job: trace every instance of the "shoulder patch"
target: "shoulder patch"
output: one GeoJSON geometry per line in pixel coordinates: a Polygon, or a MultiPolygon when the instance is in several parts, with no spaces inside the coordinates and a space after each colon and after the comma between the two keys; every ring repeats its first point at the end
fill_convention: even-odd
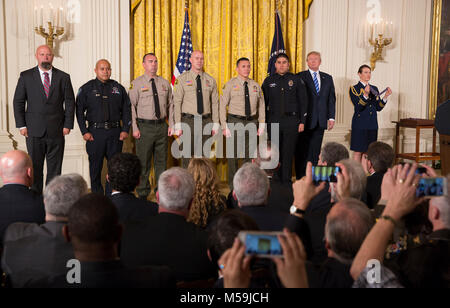
{"type": "Polygon", "coordinates": [[[132,82],[129,89],[132,90],[134,88],[134,84],[132,82]]]}
{"type": "Polygon", "coordinates": [[[175,81],[175,86],[179,84],[179,80],[177,78],[175,81]]]}

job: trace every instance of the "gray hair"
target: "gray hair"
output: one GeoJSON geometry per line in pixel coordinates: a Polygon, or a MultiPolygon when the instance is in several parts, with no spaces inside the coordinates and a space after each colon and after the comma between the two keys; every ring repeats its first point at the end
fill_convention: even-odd
{"type": "Polygon", "coordinates": [[[234,191],[237,197],[240,206],[257,206],[265,204],[267,200],[269,191],[269,181],[265,172],[256,165],[250,163],[246,163],[241,167],[235,175],[233,182],[234,191]]]}
{"type": "Polygon", "coordinates": [[[374,223],[374,219],[372,214],[366,205],[360,201],[355,199],[346,199],[337,203],[328,216],[325,228],[325,236],[328,243],[336,258],[342,263],[351,264],[353,260],[374,223]]]}
{"type": "Polygon", "coordinates": [[[433,206],[438,209],[440,214],[440,218],[439,220],[448,228],[450,228],[450,197],[446,196],[442,196],[444,197],[440,197],[432,198],[430,201],[430,205],[433,206]]]}
{"type": "Polygon", "coordinates": [[[339,162],[346,167],[350,180],[350,197],[356,199],[361,200],[366,190],[367,181],[367,177],[362,165],[354,160],[350,159],[347,159],[339,162]]]}
{"type": "Polygon", "coordinates": [[[194,177],[186,170],[181,168],[175,167],[164,172],[159,178],[158,187],[160,206],[161,206],[168,210],[179,211],[187,210],[193,198],[195,187],[194,177]]]}
{"type": "Polygon", "coordinates": [[[88,187],[86,182],[79,174],[69,174],[54,178],[46,187],[43,194],[46,213],[59,217],[67,217],[69,211],[73,204],[79,200],[84,195],[88,194],[88,187]]]}
{"type": "Polygon", "coordinates": [[[349,158],[350,157],[349,152],[345,146],[341,144],[334,142],[329,142],[324,145],[321,151],[321,161],[326,163],[330,166],[334,165],[338,162],[349,158]]]}

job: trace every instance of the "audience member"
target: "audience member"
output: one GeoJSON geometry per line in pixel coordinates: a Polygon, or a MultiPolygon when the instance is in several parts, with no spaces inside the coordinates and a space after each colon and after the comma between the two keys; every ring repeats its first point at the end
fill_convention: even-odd
{"type": "Polygon", "coordinates": [[[159,215],[149,218],[144,222],[139,222],[126,224],[123,239],[121,243],[121,256],[125,264],[131,267],[150,265],[168,265],[173,271],[177,281],[184,281],[205,280],[216,276],[215,268],[208,258],[206,245],[207,237],[207,232],[186,220],[194,194],[195,184],[192,175],[186,170],[179,168],[172,168],[161,175],[159,179],[157,197],[159,205],[159,215]]]}
{"type": "MultiPolygon", "coordinates": [[[[308,273],[309,283],[310,287],[324,287],[328,288],[339,287],[352,287],[353,281],[349,273],[351,263],[365,237],[369,231],[373,223],[373,217],[368,208],[361,201],[354,199],[349,198],[341,200],[335,205],[331,209],[326,217],[325,232],[325,237],[326,258],[323,262],[314,264],[307,264],[308,273]]],[[[299,210],[288,220],[288,227],[293,231],[297,231],[299,225],[304,225],[304,219],[310,225],[306,219],[306,209],[313,198],[326,186],[323,182],[318,188],[314,185],[311,172],[312,166],[309,162],[307,168],[307,176],[294,184],[294,206],[299,210]]],[[[342,174],[338,174],[338,179],[337,188],[340,196],[351,196],[350,177],[345,164],[338,164],[342,169],[342,174]]],[[[312,238],[313,243],[319,241],[312,238]]],[[[315,233],[311,233],[313,237],[315,233]]]]}
{"type": "MultiPolygon", "coordinates": [[[[450,201],[448,197],[438,197],[430,200],[429,219],[433,226],[433,233],[428,237],[429,241],[422,245],[402,252],[399,257],[398,267],[393,271],[403,286],[417,288],[450,288],[450,247],[449,243],[450,235],[450,201]]],[[[389,185],[393,187],[383,213],[377,223],[366,238],[351,268],[351,273],[354,278],[358,277],[367,265],[369,260],[377,260],[383,264],[387,247],[397,224],[404,216],[413,211],[420,202],[416,196],[416,188],[421,176],[415,174],[418,165],[414,165],[396,166],[387,172],[383,181],[383,185],[389,185]]],[[[385,277],[381,277],[382,282],[385,277]]]]}
{"type": "Polygon", "coordinates": [[[118,211],[110,199],[102,195],[90,194],[77,201],[70,210],[68,217],[68,224],[63,227],[63,234],[66,240],[72,243],[75,257],[79,262],[80,274],[76,282],[77,275],[69,273],[48,279],[49,287],[86,288],[162,288],[175,287],[175,281],[168,267],[149,267],[134,269],[126,268],[118,257],[118,246],[122,236],[123,228],[119,221],[118,211]],[[66,278],[70,276],[75,280],[74,284],[66,278]]]}
{"type": "MultiPolygon", "coordinates": [[[[284,235],[277,237],[280,243],[283,251],[283,258],[277,258],[272,261],[276,264],[278,276],[283,286],[287,288],[308,288],[308,281],[305,267],[306,255],[302,242],[296,234],[292,233],[285,229],[284,235]]],[[[251,286],[252,271],[250,267],[252,256],[245,256],[245,245],[236,237],[232,247],[224,253],[219,261],[222,269],[224,284],[224,288],[247,288],[251,286]]]]}
{"type": "MultiPolygon", "coordinates": [[[[252,163],[260,167],[265,172],[270,183],[270,192],[266,206],[268,208],[283,212],[288,214],[293,200],[292,185],[285,185],[275,177],[275,175],[280,167],[279,158],[280,155],[278,147],[272,145],[269,140],[265,146],[261,144],[255,154],[256,158],[252,160],[252,163]]],[[[228,197],[227,202],[228,208],[239,208],[236,200],[233,196],[233,191],[231,191],[228,197]]]]}
{"type": "Polygon", "coordinates": [[[202,158],[195,158],[190,161],[187,169],[193,176],[195,184],[195,190],[192,204],[190,208],[187,221],[205,229],[215,217],[225,210],[226,206],[226,199],[220,194],[219,187],[219,179],[216,171],[210,159],[202,158]]]}
{"type": "Polygon", "coordinates": [[[107,181],[109,182],[112,193],[111,198],[118,210],[120,222],[131,220],[144,220],[148,217],[157,215],[158,211],[158,205],[149,201],[137,198],[133,193],[139,183],[141,171],[141,163],[137,156],[129,153],[118,153],[108,163],[108,170],[107,181]]]}
{"type": "Polygon", "coordinates": [[[278,162],[280,154],[278,148],[269,141],[268,141],[266,146],[260,146],[255,159],[254,158],[253,163],[260,167],[266,173],[270,183],[270,192],[266,206],[271,209],[277,210],[288,214],[293,201],[293,196],[292,185],[284,185],[276,179],[275,175],[280,167],[280,162],[274,167],[274,162],[278,162]]]}
{"type": "MultiPolygon", "coordinates": [[[[227,250],[232,248],[235,239],[241,231],[255,231],[259,230],[258,226],[252,218],[239,210],[229,210],[220,215],[216,221],[213,224],[210,230],[208,240],[208,255],[219,271],[219,279],[214,286],[218,288],[223,288],[223,276],[220,267],[219,260],[225,252],[227,250]]],[[[278,279],[273,274],[274,263],[267,259],[253,259],[250,265],[250,269],[252,274],[250,285],[251,288],[276,288],[280,286],[278,279]]]]}
{"type": "Polygon", "coordinates": [[[380,199],[381,195],[381,186],[384,175],[388,169],[392,167],[395,158],[395,154],[393,148],[389,145],[385,143],[381,142],[375,142],[370,144],[365,158],[366,164],[365,169],[370,176],[368,176],[367,181],[366,196],[365,198],[367,206],[372,210],[377,204],[380,199]]]}
{"type": "Polygon", "coordinates": [[[9,226],[5,233],[4,250],[2,258],[2,267],[9,279],[13,287],[22,287],[29,283],[43,278],[49,276],[61,274],[66,271],[66,264],[68,260],[73,259],[73,253],[72,246],[64,240],[62,233],[62,228],[66,225],[68,213],[74,203],[84,195],[88,193],[88,188],[86,182],[80,175],[74,174],[70,174],[54,178],[44,190],[45,218],[46,222],[42,225],[31,223],[16,223],[9,226]]]}
{"type": "Polygon", "coordinates": [[[17,222],[24,222],[41,224],[45,222],[45,211],[42,196],[30,189],[33,183],[33,170],[31,158],[25,152],[19,151],[10,151],[2,156],[0,160],[0,175],[4,185],[0,190],[0,250],[2,245],[4,233],[7,227],[11,224],[17,222]]]}
{"type": "MultiPolygon", "coordinates": [[[[334,166],[340,161],[349,159],[349,153],[347,149],[342,145],[335,142],[329,142],[324,145],[319,156],[318,166],[334,166]]],[[[313,199],[307,209],[307,213],[318,211],[324,211],[328,213],[331,202],[330,186],[329,183],[326,183],[325,189],[321,190],[319,194],[313,199]]]]}
{"type": "Polygon", "coordinates": [[[287,214],[271,209],[267,208],[266,205],[270,191],[269,181],[264,171],[254,164],[245,163],[238,171],[235,175],[233,182],[234,191],[233,193],[240,209],[255,220],[261,230],[268,231],[281,231],[283,228],[288,216],[287,214]]]}
{"type": "MultiPolygon", "coordinates": [[[[308,187],[317,189],[323,186],[323,189],[314,195],[313,199],[309,201],[305,209],[305,213],[304,218],[308,224],[311,235],[311,239],[313,250],[312,257],[308,259],[316,264],[322,264],[327,258],[327,252],[324,241],[327,216],[336,202],[348,198],[352,198],[360,200],[365,191],[366,176],[362,167],[360,164],[350,159],[347,159],[335,164],[342,169],[342,173],[338,175],[338,179],[337,183],[330,183],[331,194],[331,198],[328,204],[324,205],[313,211],[307,211],[310,205],[316,206],[314,202],[323,190],[327,187],[328,183],[322,183],[321,186],[316,186],[312,181],[312,164],[307,169],[308,175],[308,179],[304,179],[308,184],[310,180],[313,185],[308,187]]],[[[304,242],[306,241],[302,238],[304,242]]]]}

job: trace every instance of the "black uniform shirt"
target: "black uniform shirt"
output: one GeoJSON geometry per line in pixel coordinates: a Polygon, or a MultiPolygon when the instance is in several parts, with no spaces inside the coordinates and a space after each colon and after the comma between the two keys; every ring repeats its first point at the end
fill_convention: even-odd
{"type": "Polygon", "coordinates": [[[300,123],[305,123],[307,114],[308,102],[305,84],[302,79],[289,72],[282,76],[277,73],[265,79],[262,88],[264,95],[267,114],[270,114],[269,118],[271,123],[278,122],[281,118],[287,114],[295,115],[299,117],[300,123]]]}
{"type": "Polygon", "coordinates": [[[129,133],[131,122],[131,103],[125,88],[117,82],[113,80],[109,80],[105,83],[102,83],[99,79],[95,79],[88,82],[79,89],[76,101],[76,110],[77,120],[83,135],[89,132],[87,128],[86,121],[91,125],[94,123],[117,122],[122,121],[123,126],[122,131],[129,133]]]}

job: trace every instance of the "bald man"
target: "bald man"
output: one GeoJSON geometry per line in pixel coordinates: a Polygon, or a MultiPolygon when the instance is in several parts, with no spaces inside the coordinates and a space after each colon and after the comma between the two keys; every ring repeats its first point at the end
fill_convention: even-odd
{"type": "Polygon", "coordinates": [[[191,56],[190,61],[191,70],[185,72],[179,76],[175,83],[173,95],[175,122],[175,134],[181,136],[185,133],[182,129],[180,123],[188,125],[190,129],[190,136],[184,136],[188,141],[190,137],[191,149],[191,153],[190,157],[183,157],[182,162],[182,167],[187,168],[190,158],[193,157],[195,151],[203,153],[203,145],[210,136],[202,135],[194,135],[194,129],[195,117],[201,120],[203,133],[204,127],[210,123],[215,123],[211,135],[217,135],[220,129],[219,118],[219,98],[216,81],[213,77],[203,71],[204,63],[204,54],[200,51],[194,51],[191,56]]]}
{"type": "MultiPolygon", "coordinates": [[[[131,104],[127,93],[124,87],[116,81],[111,79],[111,65],[109,61],[102,59],[97,62],[95,69],[96,79],[90,81],[81,87],[77,95],[76,106],[76,111],[77,119],[81,132],[86,143],[86,149],[89,157],[91,184],[92,192],[101,194],[105,193],[101,181],[102,169],[105,156],[108,161],[116,154],[122,152],[123,142],[128,137],[131,124],[131,104]]],[[[107,182],[106,187],[106,194],[110,195],[111,191],[107,182]]]]}
{"type": "Polygon", "coordinates": [[[38,66],[21,73],[16,89],[13,102],[16,127],[20,130],[20,134],[26,138],[27,149],[33,163],[34,173],[33,189],[42,194],[43,188],[43,172],[44,160],[47,159],[47,175],[46,182],[48,183],[55,177],[61,174],[65,143],[65,137],[73,129],[74,119],[75,99],[70,76],[52,66],[54,56],[52,51],[47,45],[37,47],[36,56],[38,66]]]}
{"type": "Polygon", "coordinates": [[[0,190],[0,246],[2,245],[4,232],[9,225],[16,222],[22,222],[43,224],[45,220],[45,211],[42,196],[30,189],[33,182],[33,164],[30,157],[25,152],[19,151],[12,151],[3,155],[0,160],[0,176],[4,185],[0,190]]]}

